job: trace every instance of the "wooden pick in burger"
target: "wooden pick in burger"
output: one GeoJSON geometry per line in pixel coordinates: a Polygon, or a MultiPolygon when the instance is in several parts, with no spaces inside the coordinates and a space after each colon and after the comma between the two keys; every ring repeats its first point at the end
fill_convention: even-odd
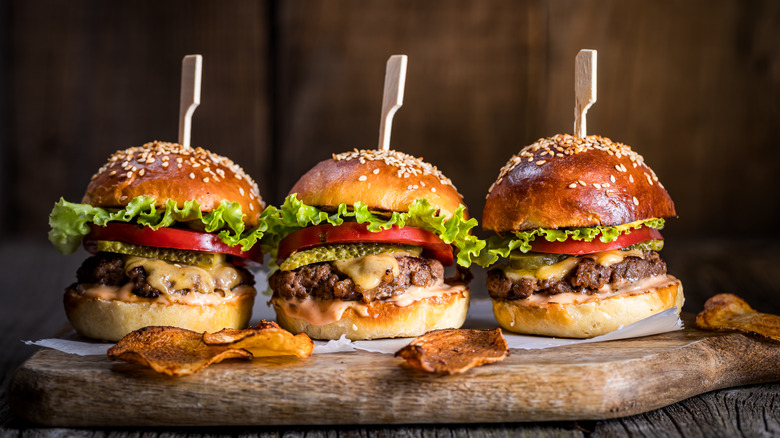
{"type": "Polygon", "coordinates": [[[202,55],[186,55],[182,61],[182,69],[180,103],[179,124],[178,143],[187,148],[190,148],[191,128],[191,122],[193,114],[200,102],[202,69],[202,55]]]}
{"type": "Polygon", "coordinates": [[[574,136],[581,138],[585,138],[587,134],[586,118],[586,114],[591,105],[597,101],[597,50],[583,50],[579,51],[575,59],[575,109],[574,136]]]}
{"type": "Polygon", "coordinates": [[[408,58],[406,55],[393,55],[387,60],[386,68],[380,124],[378,148],[387,151],[390,149],[390,140],[393,116],[398,109],[402,106],[405,84],[406,70],[408,58]]]}

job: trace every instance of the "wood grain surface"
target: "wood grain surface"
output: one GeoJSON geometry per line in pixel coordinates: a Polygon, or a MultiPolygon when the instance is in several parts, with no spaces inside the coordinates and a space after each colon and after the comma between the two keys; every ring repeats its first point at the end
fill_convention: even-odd
{"type": "MultiPolygon", "coordinates": [[[[720,334],[688,328],[683,331],[636,339],[539,350],[512,350],[509,358],[498,364],[476,368],[462,375],[449,376],[431,375],[409,368],[402,360],[386,354],[359,352],[316,355],[306,359],[276,357],[256,360],[252,363],[233,362],[214,365],[194,376],[170,378],[136,365],[110,361],[105,357],[82,357],[51,350],[40,351],[17,370],[9,389],[10,408],[23,419],[51,426],[193,426],[473,423],[581,420],[595,420],[645,413],[711,390],[780,380],[780,368],[770,365],[780,363],[780,344],[752,340],[740,334],[720,334]],[[117,404],[113,394],[122,394],[122,404],[117,404]],[[209,415],[203,416],[201,407],[208,406],[209,415]]],[[[686,326],[693,326],[692,315],[687,315],[686,326]]]]}

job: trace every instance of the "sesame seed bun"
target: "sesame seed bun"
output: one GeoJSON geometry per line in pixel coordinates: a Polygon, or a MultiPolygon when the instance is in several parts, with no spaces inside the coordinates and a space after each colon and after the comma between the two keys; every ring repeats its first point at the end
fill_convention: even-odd
{"type": "Polygon", "coordinates": [[[540,139],[511,158],[502,169],[497,180],[490,188],[482,215],[482,228],[499,232],[525,230],[539,228],[553,229],[571,227],[613,226],[645,219],[672,217],[676,215],[673,202],[653,171],[644,163],[644,159],[627,145],[599,136],[589,136],[583,139],[568,135],[557,135],[550,138],[540,139]]]}
{"type": "Polygon", "coordinates": [[[462,203],[463,198],[449,179],[444,176],[437,168],[415,157],[397,151],[371,150],[356,150],[336,155],[330,159],[321,161],[300,178],[290,191],[306,204],[326,209],[335,208],[342,203],[350,205],[360,201],[366,204],[371,211],[407,211],[410,204],[419,198],[424,198],[439,209],[440,214],[450,217],[462,203]]]}
{"type": "MultiPolygon", "coordinates": [[[[289,193],[294,194],[304,203],[327,211],[336,209],[341,203],[350,206],[362,201],[371,212],[406,212],[416,199],[425,199],[437,209],[438,215],[452,217],[464,200],[450,181],[434,166],[408,154],[392,150],[359,150],[355,149],[320,162],[300,178],[289,193]]],[[[272,300],[281,326],[293,332],[303,332],[316,339],[338,339],[342,334],[352,340],[417,336],[433,329],[459,327],[463,324],[468,308],[470,292],[462,287],[455,293],[443,292],[440,284],[424,290],[434,295],[420,299],[414,298],[409,304],[399,305],[390,299],[375,299],[365,305],[360,301],[342,301],[338,304],[358,305],[368,313],[356,312],[351,306],[335,320],[327,322],[316,318],[311,321],[291,315],[285,299],[275,293],[272,300]]],[[[306,298],[320,306],[332,306],[335,300],[329,302],[315,298],[306,298]]],[[[400,292],[398,296],[410,298],[410,288],[400,292]]],[[[445,283],[444,288],[455,287],[445,283]]],[[[468,218],[468,213],[464,210],[464,217],[468,218]]]]}
{"type": "Polygon", "coordinates": [[[180,206],[191,200],[198,201],[202,212],[207,213],[218,207],[223,199],[239,203],[247,226],[257,226],[260,214],[265,207],[255,182],[242,168],[229,159],[201,148],[187,148],[178,144],[155,141],[139,146],[115,152],[92,178],[81,202],[98,207],[122,207],[138,196],[152,196],[162,205],[166,199],[173,199],[180,206]]]}

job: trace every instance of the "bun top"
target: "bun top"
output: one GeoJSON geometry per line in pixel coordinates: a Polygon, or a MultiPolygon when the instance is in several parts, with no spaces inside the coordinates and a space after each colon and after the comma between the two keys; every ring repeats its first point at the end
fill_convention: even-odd
{"type": "Polygon", "coordinates": [[[449,179],[444,176],[436,167],[417,158],[394,150],[356,150],[335,155],[330,159],[321,161],[300,178],[288,194],[296,193],[298,198],[307,204],[326,209],[336,209],[340,203],[351,205],[359,201],[365,203],[371,211],[407,211],[410,204],[419,198],[424,198],[439,209],[440,214],[449,218],[462,203],[462,197],[449,179]]]}
{"type": "Polygon", "coordinates": [[[93,176],[81,202],[98,207],[123,207],[137,196],[152,196],[162,205],[169,198],[175,200],[179,206],[192,199],[199,203],[202,212],[207,213],[219,206],[222,200],[239,203],[246,223],[250,226],[257,226],[260,213],[265,207],[256,182],[231,160],[201,148],[188,148],[178,144],[155,141],[144,145],[115,152],[103,166],[93,176]]]}
{"type": "Polygon", "coordinates": [[[653,171],[644,163],[644,159],[627,145],[599,136],[580,138],[569,135],[557,135],[550,138],[540,139],[511,158],[501,170],[497,181],[491,186],[483,212],[482,228],[499,232],[527,230],[538,228],[552,229],[570,227],[612,226],[652,218],[676,216],[673,202],[653,171]]]}

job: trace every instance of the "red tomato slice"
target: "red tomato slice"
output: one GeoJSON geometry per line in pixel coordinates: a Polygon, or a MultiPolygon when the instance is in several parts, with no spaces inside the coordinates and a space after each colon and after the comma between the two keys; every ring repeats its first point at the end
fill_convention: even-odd
{"type": "Polygon", "coordinates": [[[258,245],[253,246],[249,251],[242,251],[240,246],[230,246],[226,244],[215,234],[175,228],[161,228],[154,230],[149,227],[131,224],[110,222],[105,226],[92,225],[91,231],[84,239],[84,248],[94,254],[96,250],[96,240],[118,241],[136,245],[187,250],[191,250],[226,254],[257,262],[262,264],[263,256],[258,245]]]}
{"type": "Polygon", "coordinates": [[[638,243],[650,240],[664,240],[657,228],[643,227],[638,229],[634,229],[628,234],[622,234],[616,239],[608,243],[604,243],[597,237],[592,241],[588,242],[569,239],[562,242],[557,241],[549,242],[542,237],[538,237],[531,243],[532,251],[536,252],[545,253],[580,255],[623,248],[638,243]]]}
{"type": "Polygon", "coordinates": [[[335,226],[328,224],[308,227],[292,233],[280,241],[277,261],[280,263],[295,252],[304,250],[328,244],[345,243],[385,243],[414,245],[424,247],[423,256],[440,260],[444,266],[448,266],[453,264],[454,259],[451,245],[445,243],[432,232],[414,227],[400,227],[394,226],[390,229],[377,232],[368,231],[365,224],[353,222],[346,222],[341,225],[335,226]]]}

